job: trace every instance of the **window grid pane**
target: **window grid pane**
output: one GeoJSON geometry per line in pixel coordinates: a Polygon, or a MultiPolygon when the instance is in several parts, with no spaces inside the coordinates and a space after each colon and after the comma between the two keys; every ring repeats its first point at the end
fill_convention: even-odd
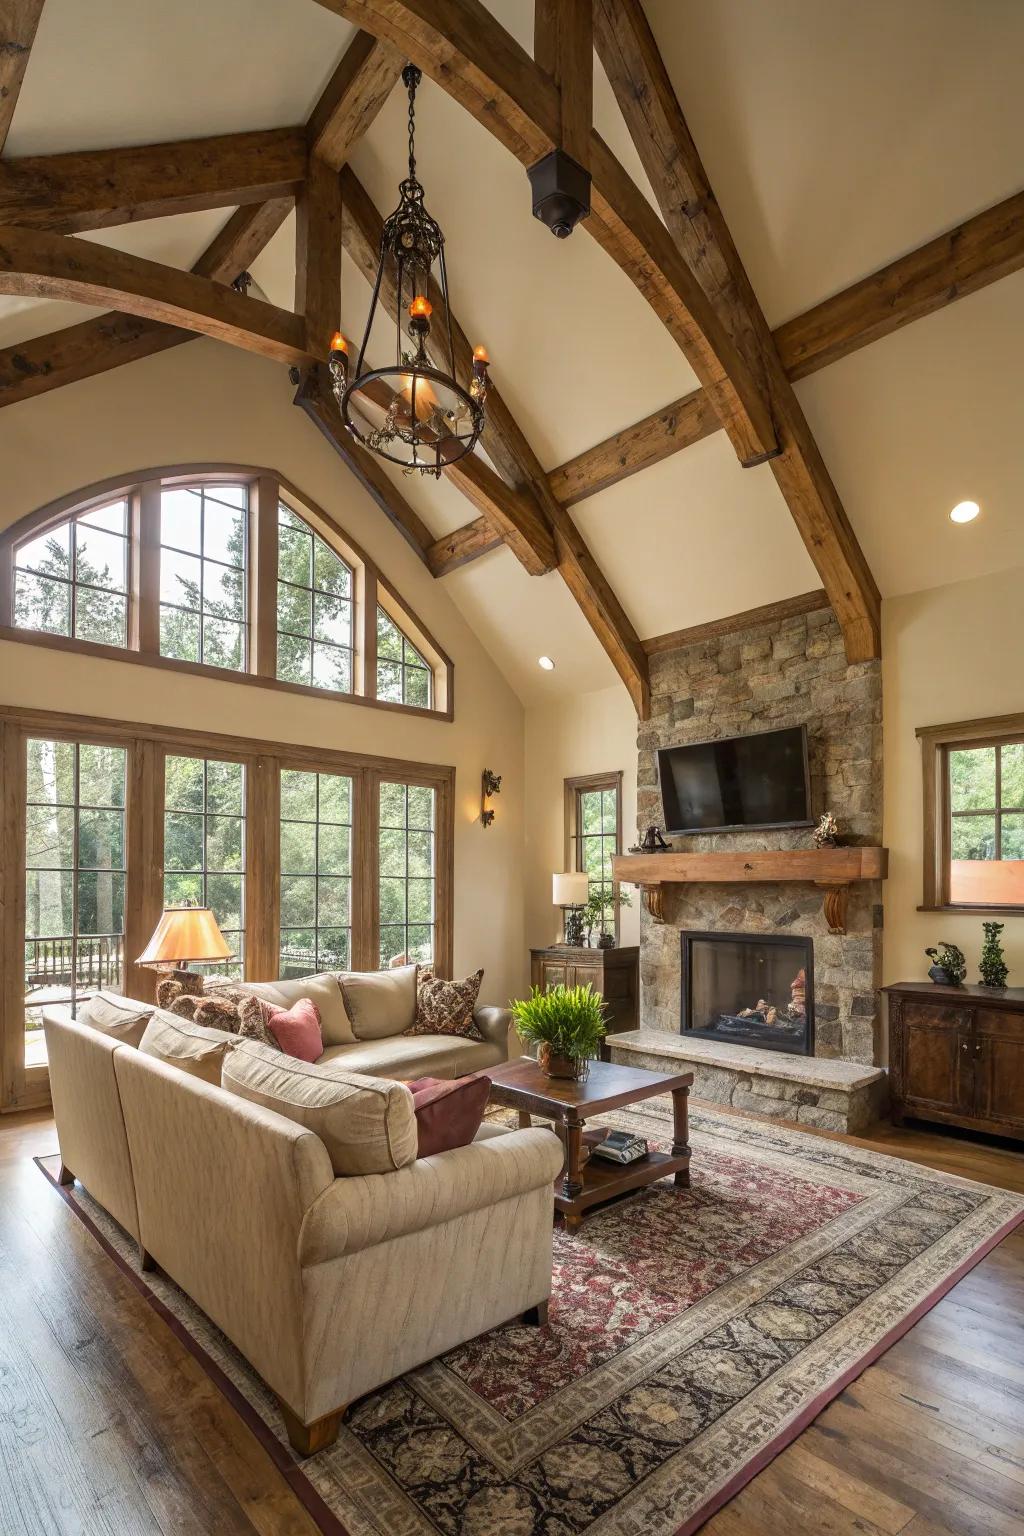
{"type": "Polygon", "coordinates": [[[244,974],[245,910],[245,766],[225,761],[168,755],[165,761],[164,860],[164,902],[166,906],[194,904],[211,908],[233,956],[227,961],[195,966],[201,973],[240,977],[244,974]]]}
{"type": "Polygon", "coordinates": [[[431,708],[433,704],[433,674],[429,664],[385,611],[378,605],[377,612],[377,635],[378,651],[377,674],[377,698],[388,702],[401,703],[412,707],[431,708]]]}
{"type": "Polygon", "coordinates": [[[161,546],[160,655],[236,671],[246,671],[248,651],[247,567],[248,563],[248,486],[212,485],[208,487],[166,488],[161,495],[161,546]]]}
{"type": "Polygon", "coordinates": [[[70,1003],[73,1009],[101,987],[122,991],[125,882],[125,813],[126,749],[119,747],[89,745],[34,738],[27,742],[26,849],[26,894],[24,972],[26,1066],[45,1062],[41,1007],[54,1003],[70,1003]]]}
{"type": "Polygon", "coordinates": [[[351,969],[351,835],[352,779],[339,775],[281,770],[281,895],[280,976],[284,978],[351,969]]]}
{"type": "Polygon", "coordinates": [[[16,553],[14,626],[121,647],[127,647],[128,564],[127,502],[120,500],[82,514],[24,543],[16,553]]]}
{"type": "Polygon", "coordinates": [[[352,692],[353,667],[353,570],[283,502],[278,507],[278,651],[277,678],[337,692],[352,692]]]}
{"type": "Polygon", "coordinates": [[[600,897],[604,907],[604,925],[614,920],[612,857],[617,852],[618,794],[616,787],[577,791],[577,867],[588,872],[590,895],[600,897]]]}
{"type": "Polygon", "coordinates": [[[380,785],[379,849],[380,857],[379,895],[380,909],[380,969],[413,962],[426,963],[434,959],[436,919],[436,790],[426,787],[388,782],[380,785]]]}
{"type": "Polygon", "coordinates": [[[1024,743],[1004,742],[989,746],[949,750],[948,757],[950,823],[949,899],[954,903],[983,906],[1024,907],[1024,743]]]}

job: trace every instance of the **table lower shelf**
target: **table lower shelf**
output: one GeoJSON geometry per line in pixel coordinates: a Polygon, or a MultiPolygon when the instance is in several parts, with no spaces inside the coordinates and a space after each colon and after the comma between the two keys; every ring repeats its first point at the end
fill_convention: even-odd
{"type": "Polygon", "coordinates": [[[656,1181],[674,1174],[678,1185],[689,1186],[689,1151],[682,1155],[651,1151],[645,1157],[626,1165],[620,1165],[592,1156],[582,1170],[582,1190],[570,1198],[562,1193],[564,1175],[560,1175],[555,1184],[555,1208],[565,1216],[566,1225],[571,1229],[577,1227],[587,1209],[624,1193],[644,1187],[656,1181]]]}

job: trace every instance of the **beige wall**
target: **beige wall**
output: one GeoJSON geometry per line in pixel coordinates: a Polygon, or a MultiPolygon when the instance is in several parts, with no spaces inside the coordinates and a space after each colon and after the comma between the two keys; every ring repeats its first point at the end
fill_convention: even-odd
{"type": "MultiPolygon", "coordinates": [[[[564,865],[564,831],[563,786],[565,778],[606,771],[623,771],[623,846],[636,839],[637,715],[623,686],[616,687],[586,694],[526,713],[526,937],[530,947],[540,947],[561,940],[561,915],[551,904],[551,876],[564,865]]],[[[622,911],[620,941],[624,944],[639,943],[638,892],[630,891],[634,905],[622,911]]]]}
{"type": "MultiPolygon", "coordinates": [[[[924,977],[929,963],[922,950],[942,939],[959,944],[968,959],[968,981],[975,981],[982,940],[982,917],[916,911],[922,895],[922,784],[920,748],[914,733],[918,726],[977,719],[1024,710],[1024,628],[1021,621],[1022,568],[887,600],[883,605],[883,678],[885,794],[884,839],[890,850],[890,875],[885,887],[884,978],[886,982],[924,977]]],[[[1003,937],[1012,985],[1024,986],[1024,915],[1006,917],[1003,937]]]]}
{"type": "Polygon", "coordinates": [[[203,339],[0,412],[0,528],[60,495],[104,478],[170,463],[216,461],[274,468],[336,519],[379,565],[455,663],[455,721],[451,724],[214,680],[0,642],[0,702],[118,719],[192,725],[215,731],[383,754],[456,766],[455,974],[485,966],[484,996],[501,1003],[524,984],[527,972],[522,905],[524,801],[522,706],[449,598],[297,408],[285,368],[203,339]],[[480,773],[485,766],[504,776],[496,821],[486,832],[480,824],[480,773]]]}

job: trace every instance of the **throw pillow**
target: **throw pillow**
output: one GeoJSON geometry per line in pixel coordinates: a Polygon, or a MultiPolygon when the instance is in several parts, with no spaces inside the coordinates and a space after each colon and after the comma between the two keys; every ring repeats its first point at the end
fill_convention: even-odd
{"type": "Polygon", "coordinates": [[[269,1017],[274,1007],[258,996],[252,995],[243,999],[238,1006],[239,1012],[239,1020],[238,1033],[241,1038],[253,1040],[279,1052],[281,1048],[269,1025],[269,1017]]]}
{"type": "Polygon", "coordinates": [[[418,1157],[422,1158],[467,1145],[472,1142],[480,1128],[488,1100],[491,1082],[487,1074],[477,1073],[453,1081],[427,1077],[406,1084],[412,1093],[418,1134],[418,1157]]]}
{"type": "Polygon", "coordinates": [[[417,965],[408,965],[381,972],[342,972],[339,977],[347,1011],[356,1039],[370,1040],[402,1035],[415,1022],[417,965]]]}
{"type": "MultiPolygon", "coordinates": [[[[320,1066],[294,1060],[253,1040],[243,1040],[225,1061],[221,1086],[241,1097],[271,1109],[314,1132],[323,1141],[336,1176],[388,1173],[413,1163],[417,1154],[416,1126],[411,1093],[400,1083],[345,1071],[338,1062],[320,1066]]],[[[383,1210],[387,1203],[382,1195],[376,1207],[383,1210]]],[[[367,1191],[368,1208],[373,1208],[373,1196],[367,1191]]]]}
{"type": "Polygon", "coordinates": [[[219,994],[198,999],[191,1019],[204,1027],[220,1029],[230,1033],[238,1033],[240,1024],[239,1004],[227,995],[219,994]]]}
{"type": "Polygon", "coordinates": [[[185,970],[174,977],[164,976],[157,984],[157,998],[158,1006],[169,1010],[176,999],[184,995],[197,997],[203,995],[204,981],[202,973],[185,970]]]}
{"type": "Polygon", "coordinates": [[[455,1036],[480,1041],[484,1038],[474,1023],[474,1011],[484,974],[482,969],[460,981],[451,981],[429,975],[421,975],[418,982],[416,1018],[405,1033],[416,1035],[432,1034],[455,1036]]]}
{"type": "Polygon", "coordinates": [[[319,1009],[309,998],[301,998],[292,1004],[290,1010],[269,1006],[268,1026],[282,1052],[289,1056],[309,1063],[316,1062],[324,1050],[319,1009]]]}
{"type": "Polygon", "coordinates": [[[153,1005],[121,996],[111,992],[101,991],[96,993],[78,1009],[78,1021],[131,1046],[138,1047],[146,1027],[154,1011],[153,1005]]]}

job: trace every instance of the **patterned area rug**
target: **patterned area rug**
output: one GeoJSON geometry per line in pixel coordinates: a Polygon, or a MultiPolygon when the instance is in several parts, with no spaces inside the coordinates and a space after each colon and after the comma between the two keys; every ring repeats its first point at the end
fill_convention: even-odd
{"type": "MultiPolygon", "coordinates": [[[[701,1108],[692,1115],[692,1189],[678,1190],[666,1180],[588,1217],[575,1237],[556,1229],[554,1287],[547,1327],[501,1327],[360,1400],[350,1411],[336,1446],[300,1464],[289,1450],[272,1396],[224,1337],[164,1275],[138,1275],[133,1243],[79,1185],[62,1192],[234,1401],[326,1533],[349,1536],[689,1536],[1024,1217],[1024,1198],[868,1151],[701,1108]]],[[[671,1141],[668,1099],[650,1101],[606,1121],[638,1130],[656,1144],[671,1141]]],[[[41,1164],[52,1180],[56,1159],[41,1164]]]]}

